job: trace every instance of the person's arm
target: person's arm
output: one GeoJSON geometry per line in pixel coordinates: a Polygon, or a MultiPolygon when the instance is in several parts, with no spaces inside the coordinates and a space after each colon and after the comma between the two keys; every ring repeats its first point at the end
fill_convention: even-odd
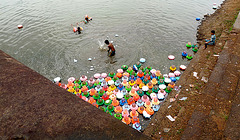
{"type": "Polygon", "coordinates": [[[76,24],[84,23],[84,21],[80,21],[79,23],[76,24]]]}
{"type": "Polygon", "coordinates": [[[109,49],[108,52],[112,49],[108,46],[109,49]]]}
{"type": "Polygon", "coordinates": [[[208,42],[205,42],[205,44],[207,44],[211,42],[211,37],[208,42]]]}
{"type": "MultiPolygon", "coordinates": [[[[76,25],[77,27],[79,23],[76,23],[76,25]]],[[[72,26],[74,28],[73,24],[71,24],[71,28],[72,26]]]]}
{"type": "Polygon", "coordinates": [[[212,35],[210,39],[207,43],[206,41],[207,44],[213,41],[213,36],[212,35]]]}

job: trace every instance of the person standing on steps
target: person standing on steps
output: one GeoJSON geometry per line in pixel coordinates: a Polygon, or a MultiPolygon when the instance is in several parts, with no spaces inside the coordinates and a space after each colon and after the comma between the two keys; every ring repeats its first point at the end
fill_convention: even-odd
{"type": "Polygon", "coordinates": [[[108,54],[109,58],[110,56],[114,56],[115,54],[115,49],[112,43],[108,43],[110,42],[107,40],[105,40],[105,44],[107,44],[109,49],[108,52],[108,54]],[[110,52],[110,53],[109,54],[109,52],[110,52]]]}
{"type": "Polygon", "coordinates": [[[207,47],[207,45],[215,45],[216,36],[215,35],[215,31],[213,29],[211,32],[211,39],[209,40],[206,39],[205,42],[206,40],[205,45],[205,50],[207,47]]]}

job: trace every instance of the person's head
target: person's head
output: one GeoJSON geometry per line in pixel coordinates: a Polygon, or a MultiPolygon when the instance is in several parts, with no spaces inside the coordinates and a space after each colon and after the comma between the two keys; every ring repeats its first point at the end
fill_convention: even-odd
{"type": "Polygon", "coordinates": [[[215,34],[215,30],[212,30],[211,33],[213,36],[215,34]]]}
{"type": "Polygon", "coordinates": [[[109,41],[107,40],[105,40],[105,42],[108,46],[109,45],[109,41]]]}

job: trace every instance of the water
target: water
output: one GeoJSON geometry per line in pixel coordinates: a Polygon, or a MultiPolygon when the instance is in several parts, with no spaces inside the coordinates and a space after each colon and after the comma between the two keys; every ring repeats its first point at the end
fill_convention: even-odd
{"type": "Polygon", "coordinates": [[[151,66],[162,71],[162,73],[167,73],[170,65],[174,64],[178,66],[182,64],[188,65],[189,61],[181,59],[181,51],[186,50],[190,53],[194,53],[190,50],[187,50],[185,46],[186,42],[196,42],[196,28],[200,23],[195,20],[196,16],[202,18],[205,13],[213,13],[212,4],[215,3],[220,4],[222,0],[147,0],[133,0],[129,1],[125,0],[87,0],[23,0],[1,0],[0,9],[0,40],[1,44],[0,49],[4,51],[24,64],[51,80],[59,75],[65,82],[69,76],[79,77],[82,74],[90,76],[96,73],[115,71],[124,64],[129,65],[133,65],[142,57],[146,58],[145,66],[151,66]],[[88,25],[81,24],[84,29],[81,35],[73,33],[71,25],[84,19],[85,13],[94,18],[88,25]],[[107,46],[102,43],[106,39],[111,40],[116,48],[116,56],[109,58],[106,51],[99,49],[107,46]],[[167,55],[174,54],[177,58],[173,61],[168,61],[167,55]],[[23,24],[23,29],[16,29],[19,24],[23,24]],[[90,71],[91,66],[94,66],[94,70],[90,71]],[[120,37],[115,37],[116,33],[120,37]],[[92,57],[92,61],[87,60],[92,57]],[[73,62],[76,58],[77,63],[73,62]]]}

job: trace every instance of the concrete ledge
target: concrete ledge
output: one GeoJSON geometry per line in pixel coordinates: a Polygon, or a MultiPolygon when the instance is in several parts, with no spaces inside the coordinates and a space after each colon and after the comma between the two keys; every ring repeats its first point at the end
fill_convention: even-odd
{"type": "Polygon", "coordinates": [[[14,59],[2,51],[0,50],[0,105],[0,139],[10,139],[14,138],[31,139],[106,139],[148,139],[150,138],[126,125],[113,117],[105,113],[88,103],[67,92],[36,72],[25,66],[14,59]]]}

